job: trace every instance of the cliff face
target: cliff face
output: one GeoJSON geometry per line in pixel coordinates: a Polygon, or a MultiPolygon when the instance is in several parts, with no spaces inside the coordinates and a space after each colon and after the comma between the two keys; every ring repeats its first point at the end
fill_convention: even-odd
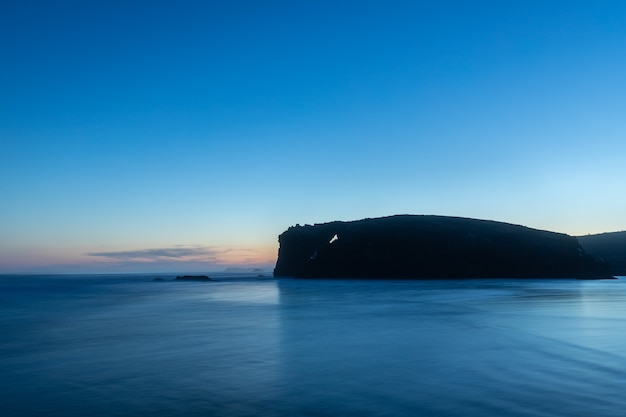
{"type": "Polygon", "coordinates": [[[603,259],[610,264],[614,275],[626,276],[626,231],[614,232],[583,236],[579,236],[578,239],[581,245],[586,252],[592,255],[603,259]]]}
{"type": "Polygon", "coordinates": [[[610,269],[606,262],[584,253],[576,238],[566,235],[498,222],[454,217],[400,215],[389,217],[291,227],[279,236],[279,254],[274,273],[275,277],[364,278],[422,278],[427,279],[450,278],[611,278],[610,269]]]}

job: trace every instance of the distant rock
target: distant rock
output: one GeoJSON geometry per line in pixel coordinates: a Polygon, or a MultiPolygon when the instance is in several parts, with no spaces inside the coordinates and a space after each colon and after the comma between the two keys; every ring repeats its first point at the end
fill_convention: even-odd
{"type": "Polygon", "coordinates": [[[453,217],[408,215],[397,215],[388,217],[291,227],[279,236],[279,254],[274,273],[275,277],[345,278],[445,279],[450,278],[612,278],[608,263],[585,253],[574,236],[533,229],[522,226],[492,221],[453,217]]]}
{"type": "Polygon", "coordinates": [[[611,270],[613,275],[626,276],[626,230],[619,232],[614,232],[583,236],[579,236],[578,240],[585,251],[590,254],[603,259],[611,265],[611,270]]]}
{"type": "Polygon", "coordinates": [[[184,281],[215,281],[215,280],[205,275],[184,275],[182,276],[177,276],[175,280],[184,281]]]}
{"type": "Polygon", "coordinates": [[[235,274],[262,274],[266,272],[261,268],[253,267],[228,267],[223,270],[224,273],[235,274]]]}
{"type": "Polygon", "coordinates": [[[162,282],[166,281],[162,278],[158,277],[155,278],[151,281],[156,282],[162,282]]]}

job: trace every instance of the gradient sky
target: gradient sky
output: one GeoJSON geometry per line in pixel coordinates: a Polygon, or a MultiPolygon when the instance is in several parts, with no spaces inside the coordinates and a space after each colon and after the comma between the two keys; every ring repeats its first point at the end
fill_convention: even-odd
{"type": "Polygon", "coordinates": [[[436,214],[491,219],[577,235],[626,229],[626,1],[249,1],[2,1],[0,5],[0,273],[45,272],[209,271],[236,264],[271,267],[278,251],[277,236],[290,225],[400,214],[436,214]]]}

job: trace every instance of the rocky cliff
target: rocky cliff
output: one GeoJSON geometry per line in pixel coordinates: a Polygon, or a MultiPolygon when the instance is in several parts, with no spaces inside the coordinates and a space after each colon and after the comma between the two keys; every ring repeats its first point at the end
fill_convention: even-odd
{"type": "Polygon", "coordinates": [[[583,236],[579,236],[578,239],[581,245],[586,252],[592,255],[603,259],[611,265],[613,275],[626,276],[626,230],[619,232],[614,232],[583,236]]]}
{"type": "Polygon", "coordinates": [[[274,273],[275,277],[366,278],[413,278],[432,279],[455,278],[611,278],[610,269],[607,263],[584,252],[576,238],[562,234],[493,221],[441,216],[399,215],[388,217],[291,227],[279,236],[279,254],[274,273]]]}

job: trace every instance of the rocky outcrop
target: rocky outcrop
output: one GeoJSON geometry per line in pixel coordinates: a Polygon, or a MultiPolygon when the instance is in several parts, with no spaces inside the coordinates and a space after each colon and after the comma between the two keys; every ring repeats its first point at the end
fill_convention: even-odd
{"type": "Polygon", "coordinates": [[[364,278],[414,278],[429,279],[464,278],[612,278],[608,263],[584,253],[576,237],[499,222],[455,217],[408,215],[398,215],[389,217],[291,227],[279,236],[279,254],[274,273],[275,277],[364,278]]]}
{"type": "Polygon", "coordinates": [[[184,275],[182,276],[178,276],[174,279],[176,280],[191,281],[215,281],[215,280],[205,275],[184,275]]]}
{"type": "Polygon", "coordinates": [[[578,237],[579,242],[585,251],[590,254],[603,259],[611,265],[612,275],[626,276],[626,230],[619,232],[614,232],[590,235],[582,236],[578,237]]]}

